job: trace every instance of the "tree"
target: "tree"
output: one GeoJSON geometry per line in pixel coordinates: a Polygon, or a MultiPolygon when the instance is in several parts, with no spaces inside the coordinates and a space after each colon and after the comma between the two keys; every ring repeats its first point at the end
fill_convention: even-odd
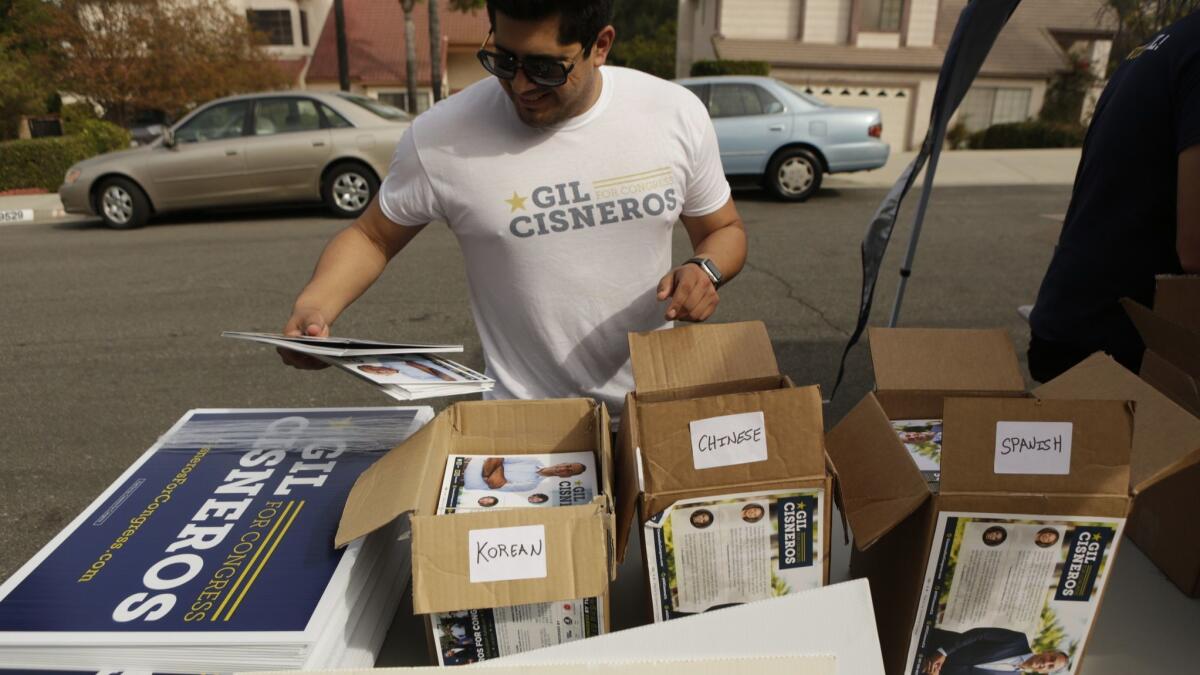
{"type": "Polygon", "coordinates": [[[222,0],[61,0],[61,10],[44,38],[56,44],[64,44],[69,56],[63,63],[57,77],[60,89],[103,106],[107,119],[126,125],[137,110],[160,110],[174,117],[197,103],[236,93],[288,86],[289,78],[259,46],[261,37],[254,34],[245,18],[222,0]]]}
{"type": "Polygon", "coordinates": [[[1134,49],[1145,44],[1156,33],[1200,7],[1200,0],[1107,0],[1106,4],[1116,15],[1117,28],[1109,60],[1110,71],[1120,64],[1134,49]]]}
{"type": "Polygon", "coordinates": [[[676,29],[678,8],[676,0],[615,0],[613,22],[617,37],[608,60],[612,64],[637,69],[667,79],[675,78],[675,66],[676,29]]]}
{"type": "Polygon", "coordinates": [[[429,34],[431,58],[431,82],[434,104],[443,98],[442,85],[442,70],[441,66],[442,52],[441,28],[440,19],[439,0],[428,0],[429,34]]]}
{"type": "Polygon", "coordinates": [[[0,0],[0,140],[16,138],[20,117],[27,115],[35,115],[47,112],[47,105],[55,93],[55,82],[49,75],[55,72],[62,60],[62,54],[55,44],[40,39],[40,34],[55,21],[56,12],[54,7],[39,0],[0,0]]]}
{"type": "Polygon", "coordinates": [[[405,52],[406,73],[407,111],[411,114],[416,114],[417,110],[416,104],[417,88],[416,56],[415,41],[415,23],[412,14],[416,0],[398,0],[404,15],[405,52]]]}

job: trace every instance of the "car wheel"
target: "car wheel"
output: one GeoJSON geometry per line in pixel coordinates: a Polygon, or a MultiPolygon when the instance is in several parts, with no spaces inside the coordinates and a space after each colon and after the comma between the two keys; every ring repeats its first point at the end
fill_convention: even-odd
{"type": "Polygon", "coordinates": [[[766,177],[766,183],[771,192],[781,199],[789,201],[804,201],[819,189],[823,176],[822,162],[810,151],[802,148],[792,148],[780,152],[773,158],[768,167],[766,177]]]}
{"type": "Polygon", "coordinates": [[[151,211],[149,200],[139,186],[127,179],[114,177],[103,180],[96,190],[96,210],[107,226],[114,229],[129,229],[140,228],[146,224],[151,211]]]}
{"type": "Polygon", "coordinates": [[[372,171],[363,165],[355,162],[345,162],[334,166],[327,172],[322,188],[323,201],[337,217],[356,217],[362,213],[378,191],[379,182],[372,171]]]}

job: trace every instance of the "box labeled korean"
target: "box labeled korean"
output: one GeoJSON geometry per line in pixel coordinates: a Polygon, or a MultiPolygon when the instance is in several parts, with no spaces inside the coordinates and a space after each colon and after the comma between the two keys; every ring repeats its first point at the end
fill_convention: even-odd
{"type": "Polygon", "coordinates": [[[650,607],[655,622],[823,586],[828,578],[831,479],[826,469],[820,393],[818,387],[798,387],[780,373],[764,325],[755,323],[700,325],[629,335],[636,390],[627,396],[621,431],[618,546],[622,557],[628,532],[637,523],[644,552],[650,607]]]}
{"type": "Polygon", "coordinates": [[[844,427],[847,423],[873,426],[880,437],[890,431],[890,423],[876,407],[874,421],[866,414],[844,420],[826,439],[837,472],[846,515],[855,538],[850,574],[870,579],[888,673],[1025,671],[1077,673],[1119,545],[1129,506],[1130,453],[1133,434],[1133,407],[1128,401],[1056,401],[1021,398],[963,397],[943,400],[943,450],[940,487],[933,491],[904,449],[861,443],[866,430],[844,427]]]}
{"type": "Polygon", "coordinates": [[[1104,354],[1094,354],[1079,365],[1035,390],[1034,395],[1046,399],[1073,399],[1096,398],[1136,401],[1130,488],[1135,501],[1125,530],[1130,539],[1187,595],[1200,598],[1200,547],[1187,543],[1200,541],[1200,480],[1200,420],[1151,385],[1104,354]]]}
{"type": "Polygon", "coordinates": [[[584,398],[547,401],[493,401],[456,403],[366,471],[351,492],[336,539],[339,546],[377,529],[403,513],[411,513],[414,612],[429,615],[430,642],[440,666],[472,663],[605,633],[609,626],[608,587],[613,571],[611,532],[612,458],[608,415],[603,405],[584,398]]]}
{"type": "Polygon", "coordinates": [[[1005,331],[972,329],[870,328],[868,334],[876,387],[851,415],[862,415],[868,409],[878,408],[891,422],[892,432],[884,435],[882,426],[869,426],[865,429],[879,431],[881,436],[863,442],[895,447],[902,446],[932,488],[936,491],[940,478],[941,452],[943,435],[942,406],[945,396],[1023,396],[1025,384],[1011,339],[1005,331]]]}

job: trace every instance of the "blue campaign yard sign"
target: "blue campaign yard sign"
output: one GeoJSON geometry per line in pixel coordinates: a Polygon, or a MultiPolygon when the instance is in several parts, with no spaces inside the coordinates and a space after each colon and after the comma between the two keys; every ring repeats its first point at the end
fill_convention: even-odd
{"type": "Polygon", "coordinates": [[[345,551],[333,549],[334,535],[345,500],[357,476],[375,460],[411,432],[416,409],[376,408],[287,411],[195,411],[189,414],[79,519],[8,583],[0,603],[0,631],[134,632],[151,631],[304,631],[345,551]]]}

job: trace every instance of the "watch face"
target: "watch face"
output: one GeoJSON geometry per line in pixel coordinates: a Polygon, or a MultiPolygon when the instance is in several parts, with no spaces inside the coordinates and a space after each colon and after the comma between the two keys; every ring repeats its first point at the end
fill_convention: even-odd
{"type": "Polygon", "coordinates": [[[712,279],[715,284],[720,283],[722,279],[722,275],[711,260],[704,259],[701,264],[712,279]]]}

